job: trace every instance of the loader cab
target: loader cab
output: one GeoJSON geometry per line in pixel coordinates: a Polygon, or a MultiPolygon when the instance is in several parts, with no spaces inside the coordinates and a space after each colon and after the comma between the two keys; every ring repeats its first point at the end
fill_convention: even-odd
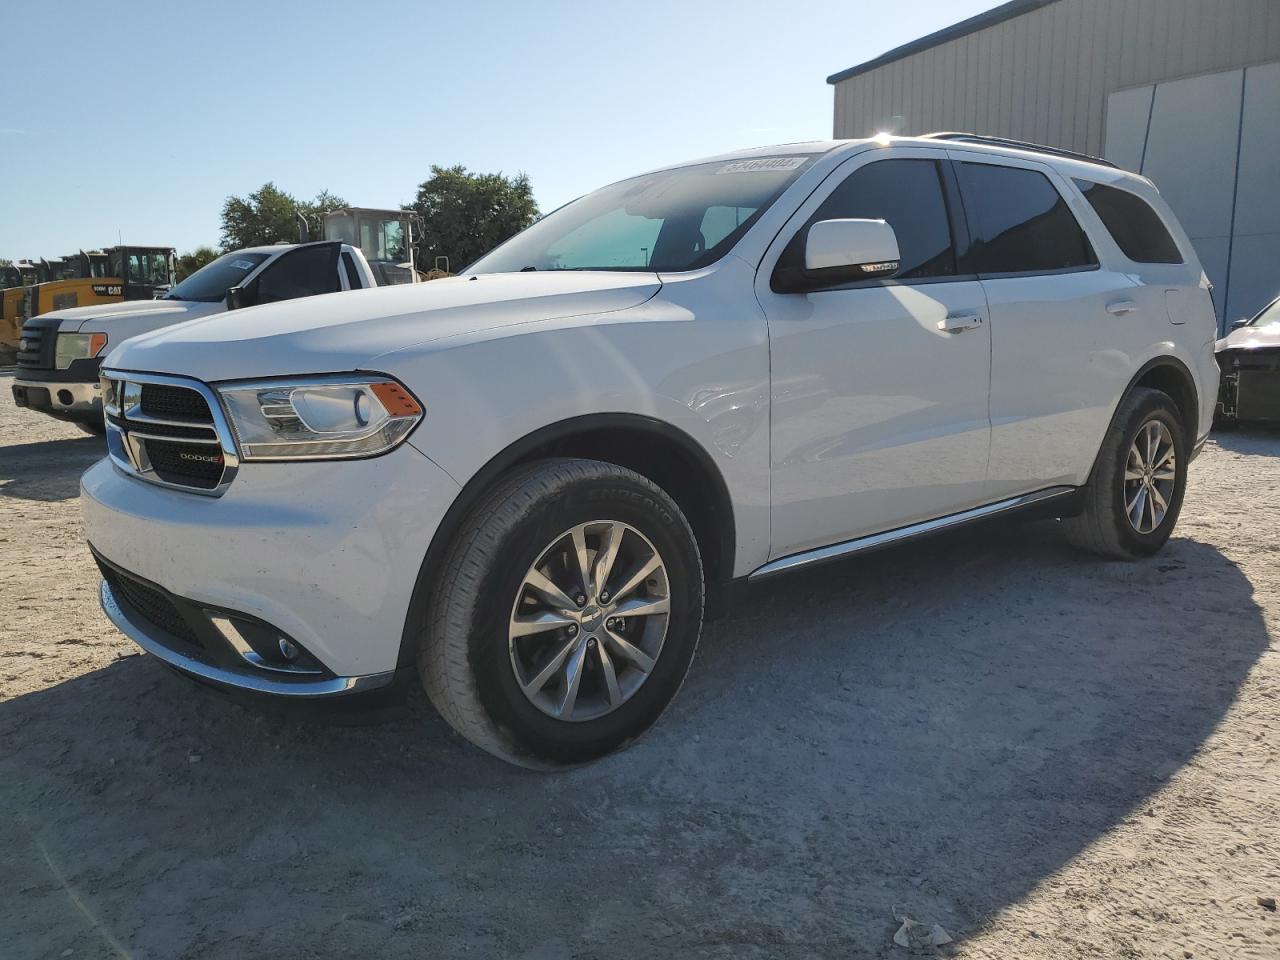
{"type": "Polygon", "coordinates": [[[175,273],[175,251],[173,247],[117,246],[106,250],[108,278],[121,281],[123,300],[152,299],[164,294],[173,285],[175,273]]]}
{"type": "Polygon", "coordinates": [[[350,207],[325,214],[322,221],[322,238],[327,241],[339,241],[359,248],[369,264],[380,286],[416,282],[418,278],[414,263],[414,214],[405,210],[350,207]]]}
{"type": "Polygon", "coordinates": [[[0,271],[0,353],[8,354],[16,350],[22,324],[25,317],[26,285],[35,281],[36,272],[33,265],[23,260],[4,266],[0,271]]]}
{"type": "Polygon", "coordinates": [[[42,258],[38,261],[38,283],[56,282],[65,278],[66,265],[64,260],[60,258],[49,260],[42,258]]]}
{"type": "Polygon", "coordinates": [[[68,279],[105,278],[109,276],[110,263],[108,255],[102,251],[88,251],[80,250],[74,254],[61,258],[67,266],[64,270],[62,279],[68,279]]]}
{"type": "Polygon", "coordinates": [[[26,287],[22,314],[23,318],[35,317],[51,311],[129,300],[154,299],[167,291],[174,281],[175,248],[123,245],[89,253],[80,252],[72,256],[51,261],[42,259],[36,266],[37,281],[26,287]]]}

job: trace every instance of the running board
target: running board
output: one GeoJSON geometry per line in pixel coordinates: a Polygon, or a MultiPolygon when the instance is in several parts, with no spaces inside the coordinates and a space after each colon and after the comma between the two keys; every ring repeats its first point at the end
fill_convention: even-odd
{"type": "Polygon", "coordinates": [[[1074,494],[1078,488],[1066,486],[1058,486],[1008,499],[943,517],[795,554],[766,563],[748,575],[748,581],[756,581],[801,567],[833,560],[945,531],[982,519],[1074,494]]]}

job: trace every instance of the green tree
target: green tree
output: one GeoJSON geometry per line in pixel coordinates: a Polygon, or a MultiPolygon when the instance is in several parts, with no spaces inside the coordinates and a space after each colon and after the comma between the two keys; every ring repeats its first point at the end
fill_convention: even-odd
{"type": "Polygon", "coordinates": [[[460,165],[445,168],[433,165],[430,178],[420,185],[412,207],[423,219],[422,235],[417,245],[417,267],[424,271],[432,269],[438,256],[448,256],[451,270],[458,271],[532,223],[539,213],[527,175],[522,173],[509,178],[501,174],[472,174],[460,165]]]}
{"type": "Polygon", "coordinates": [[[324,214],[348,207],[346,201],[326,190],[322,190],[311,202],[299,202],[298,209],[307,219],[311,229],[313,239],[321,239],[321,222],[324,214]]]}
{"type": "Polygon", "coordinates": [[[273,182],[268,182],[245,198],[229,196],[223,206],[221,245],[227,250],[280,242],[297,242],[299,235],[298,213],[312,218],[318,213],[347,206],[344,200],[324,190],[311,202],[299,201],[291,195],[277,188],[273,182]]]}
{"type": "Polygon", "coordinates": [[[176,281],[180,282],[221,255],[219,251],[209,246],[201,246],[192,251],[179,255],[176,260],[176,281]]]}

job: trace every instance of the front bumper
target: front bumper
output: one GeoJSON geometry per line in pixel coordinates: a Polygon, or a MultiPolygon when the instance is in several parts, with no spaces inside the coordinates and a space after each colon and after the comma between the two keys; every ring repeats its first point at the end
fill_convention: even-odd
{"type": "Polygon", "coordinates": [[[239,653],[230,646],[220,654],[192,648],[148,618],[122,597],[118,596],[105,578],[100,585],[100,603],[105,614],[117,628],[145,651],[183,673],[222,688],[286,696],[317,698],[367,691],[389,684],[394,678],[394,671],[357,677],[291,675],[282,671],[265,672],[243,657],[241,666],[228,661],[239,653]]]}
{"type": "Polygon", "coordinates": [[[1280,348],[1275,347],[1223,349],[1216,356],[1222,373],[1218,402],[1219,412],[1230,420],[1257,422],[1280,422],[1280,348]]]}
{"type": "Polygon", "coordinates": [[[100,383],[96,380],[91,383],[79,382],[64,382],[24,379],[15,379],[12,384],[12,394],[16,405],[46,413],[56,418],[77,422],[88,422],[99,421],[103,418],[100,383]]]}
{"type": "Polygon", "coordinates": [[[459,489],[445,472],[407,443],[384,457],[354,461],[245,464],[221,498],[212,498],[160,487],[123,473],[107,459],[96,464],[81,478],[82,504],[87,539],[103,563],[162,592],[183,611],[207,618],[220,613],[261,623],[294,642],[323,669],[323,677],[306,679],[260,668],[249,659],[226,656],[224,645],[212,644],[216,657],[172,642],[165,629],[107,586],[102,597],[107,616],[139,645],[179,669],[227,687],[298,696],[329,696],[387,682],[399,663],[410,599],[432,536],[459,489]]]}

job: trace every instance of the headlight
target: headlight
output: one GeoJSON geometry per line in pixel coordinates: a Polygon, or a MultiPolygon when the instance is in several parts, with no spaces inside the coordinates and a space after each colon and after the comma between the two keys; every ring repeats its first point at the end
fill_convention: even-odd
{"type": "Polygon", "coordinates": [[[59,334],[56,339],[55,362],[57,369],[67,369],[73,361],[95,357],[105,348],[108,336],[104,333],[78,334],[59,334]]]}
{"type": "Polygon", "coordinates": [[[236,437],[242,460],[332,459],[376,456],[394,448],[408,436],[424,414],[421,405],[400,383],[384,376],[353,377],[266,381],[217,388],[236,437]]]}

